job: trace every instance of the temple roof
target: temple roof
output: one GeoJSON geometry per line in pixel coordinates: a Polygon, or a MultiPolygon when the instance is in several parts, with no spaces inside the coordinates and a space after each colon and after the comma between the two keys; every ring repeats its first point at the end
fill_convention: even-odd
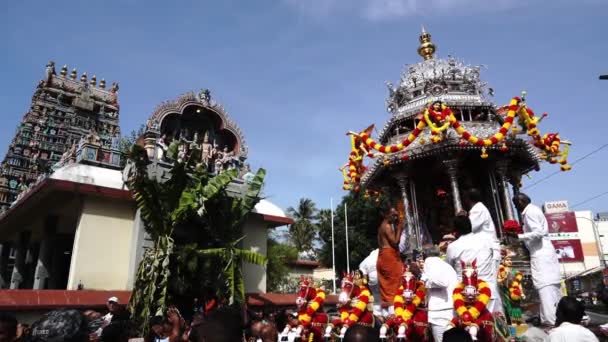
{"type": "Polygon", "coordinates": [[[246,157],[248,153],[248,149],[246,145],[244,135],[238,125],[230,117],[228,113],[221,104],[212,99],[208,89],[203,89],[197,94],[190,92],[184,94],[173,100],[163,102],[153,112],[147,122],[146,127],[146,132],[155,132],[159,134],[164,119],[171,114],[178,114],[182,116],[187,107],[192,106],[201,107],[216,115],[220,123],[219,129],[230,133],[236,138],[239,156],[246,157]]]}

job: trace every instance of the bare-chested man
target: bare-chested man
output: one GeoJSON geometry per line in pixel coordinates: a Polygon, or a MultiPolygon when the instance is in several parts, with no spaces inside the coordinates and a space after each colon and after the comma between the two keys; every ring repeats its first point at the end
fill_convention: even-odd
{"type": "Polygon", "coordinates": [[[389,308],[389,313],[392,313],[392,305],[394,297],[400,285],[403,264],[400,258],[399,249],[399,240],[404,226],[399,225],[399,215],[396,209],[390,208],[387,212],[385,217],[378,230],[378,237],[379,253],[376,267],[377,269],[379,285],[382,299],[382,304],[383,308],[389,308]]]}

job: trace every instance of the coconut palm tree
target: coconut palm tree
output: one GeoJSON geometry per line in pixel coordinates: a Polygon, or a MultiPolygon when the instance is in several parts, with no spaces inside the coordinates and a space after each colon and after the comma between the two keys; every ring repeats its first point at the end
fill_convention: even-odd
{"type": "Polygon", "coordinates": [[[290,241],[299,252],[307,252],[312,250],[314,241],[317,236],[317,228],[316,223],[318,211],[314,202],[308,198],[301,198],[296,208],[290,207],[287,209],[287,213],[294,219],[294,223],[290,225],[289,229],[290,235],[290,241]]]}
{"type": "Polygon", "coordinates": [[[126,182],[134,197],[146,232],[153,244],[145,250],[139,266],[129,306],[134,318],[138,324],[142,333],[147,332],[149,317],[163,314],[172,295],[172,289],[193,289],[199,287],[202,274],[208,279],[210,274],[218,274],[217,281],[227,286],[223,294],[233,303],[244,302],[244,288],[241,267],[243,261],[264,266],[267,260],[263,255],[239,248],[242,238],[242,225],[259,200],[265,174],[264,168],[259,170],[252,181],[247,185],[242,196],[229,195],[226,190],[228,186],[237,176],[237,170],[228,170],[218,175],[210,175],[188,158],[181,162],[175,162],[171,168],[167,179],[163,179],[153,171],[144,149],[134,144],[125,170],[126,182]],[[205,235],[205,240],[188,243],[176,243],[178,231],[193,235],[205,235]],[[172,282],[178,285],[170,286],[172,282]]]}

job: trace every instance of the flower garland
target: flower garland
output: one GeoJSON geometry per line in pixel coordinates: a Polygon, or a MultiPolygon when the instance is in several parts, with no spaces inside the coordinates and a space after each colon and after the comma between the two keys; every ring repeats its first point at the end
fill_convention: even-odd
{"type": "MultiPolygon", "coordinates": [[[[362,161],[365,156],[376,157],[370,150],[375,150],[386,155],[383,161],[385,166],[391,165],[391,159],[387,155],[405,150],[413,141],[417,139],[425,127],[429,126],[431,133],[431,142],[438,143],[444,140],[440,134],[451,126],[461,138],[461,145],[468,143],[481,147],[481,159],[488,158],[487,148],[501,143],[511,128],[514,135],[519,131],[516,127],[512,127],[515,117],[519,117],[519,123],[527,130],[527,134],[532,137],[534,144],[545,151],[544,159],[554,164],[559,162],[561,171],[568,171],[572,166],[567,164],[567,158],[569,151],[569,143],[561,141],[558,134],[547,134],[541,138],[537,125],[548,114],[544,113],[541,117],[535,117],[533,111],[525,106],[524,99],[526,92],[522,92],[522,98],[514,97],[506,107],[506,118],[500,129],[491,138],[480,138],[467,131],[456,118],[450,108],[442,103],[440,113],[431,110],[431,108],[426,108],[423,114],[423,119],[419,121],[414,130],[400,143],[393,145],[382,145],[371,138],[372,126],[359,133],[349,132],[351,136],[351,152],[348,165],[348,174],[343,168],[339,169],[343,172],[344,180],[343,190],[353,190],[358,191],[361,175],[366,171],[362,161]],[[432,119],[440,121],[447,120],[439,127],[432,119]],[[564,150],[560,152],[560,144],[565,144],[564,150]]],[[[504,141],[498,149],[503,152],[509,151],[504,141]]],[[[405,154],[400,159],[406,160],[410,157],[405,154]]],[[[425,144],[425,140],[421,137],[420,144],[425,144]]]]}
{"type": "Polygon", "coordinates": [[[491,291],[487,283],[483,281],[479,281],[477,288],[479,293],[475,302],[468,308],[466,307],[463,294],[462,293],[465,286],[462,282],[453,290],[453,298],[454,308],[459,318],[462,319],[465,325],[470,324],[479,317],[482,311],[486,308],[491,296],[491,291]]]}
{"type": "Polygon", "coordinates": [[[426,294],[426,289],[421,281],[419,282],[415,292],[415,296],[411,303],[407,304],[404,309],[404,299],[402,295],[404,288],[402,284],[398,291],[398,294],[394,298],[394,308],[395,316],[400,318],[407,324],[409,320],[413,317],[415,311],[420,304],[424,301],[426,294]]]}
{"type": "Polygon", "coordinates": [[[360,286],[361,291],[357,298],[357,302],[349,313],[347,318],[343,320],[344,325],[350,326],[359,321],[360,318],[367,308],[371,297],[371,294],[368,288],[364,286],[360,286]]]}
{"type": "Polygon", "coordinates": [[[316,295],[312,302],[308,304],[307,309],[303,312],[299,313],[298,317],[299,323],[305,326],[310,325],[313,316],[323,304],[326,297],[326,295],[323,289],[319,288],[320,289],[316,289],[316,295]]]}
{"type": "Polygon", "coordinates": [[[425,127],[426,123],[424,121],[420,121],[416,127],[401,143],[394,145],[390,145],[386,146],[378,143],[370,137],[371,132],[362,132],[359,136],[366,146],[367,146],[382,153],[393,153],[398,152],[403,150],[417,138],[425,127]]]}
{"type": "Polygon", "coordinates": [[[506,220],[503,224],[503,225],[505,232],[510,232],[518,234],[522,234],[523,232],[521,225],[515,220],[506,220]]]}
{"type": "Polygon", "coordinates": [[[499,268],[497,280],[502,283],[507,277],[508,275],[508,273],[506,268],[502,263],[499,268]]]}
{"type": "Polygon", "coordinates": [[[498,144],[499,142],[503,140],[514,120],[516,115],[521,110],[520,103],[521,99],[518,97],[514,97],[510,102],[505,121],[497,133],[493,136],[487,139],[483,139],[473,135],[464,129],[451,110],[448,119],[458,135],[471,144],[484,147],[498,144]]]}
{"type": "MultiPolygon", "coordinates": [[[[432,134],[438,134],[446,130],[450,126],[450,122],[446,121],[442,126],[438,126],[434,124],[430,117],[430,111],[428,107],[424,112],[423,116],[426,123],[431,130],[432,134]]],[[[441,105],[442,112],[438,116],[434,111],[433,117],[438,120],[443,120],[451,114],[450,109],[444,104],[441,105]]]]}
{"type": "Polygon", "coordinates": [[[509,291],[511,300],[515,301],[519,301],[522,299],[523,295],[523,291],[522,287],[521,282],[523,278],[523,273],[518,271],[515,276],[509,288],[509,291]]]}

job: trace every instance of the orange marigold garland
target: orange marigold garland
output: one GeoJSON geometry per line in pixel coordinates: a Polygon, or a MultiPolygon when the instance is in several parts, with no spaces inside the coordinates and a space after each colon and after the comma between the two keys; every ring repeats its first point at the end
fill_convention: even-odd
{"type": "Polygon", "coordinates": [[[402,319],[407,325],[413,316],[415,311],[419,305],[423,302],[426,295],[426,289],[421,281],[419,282],[415,292],[415,296],[411,303],[404,306],[404,299],[402,295],[404,288],[403,286],[400,286],[398,293],[394,298],[394,308],[395,316],[402,319]]]}
{"type": "Polygon", "coordinates": [[[509,292],[511,300],[515,301],[519,301],[522,299],[523,295],[523,289],[521,283],[521,282],[523,278],[523,273],[518,271],[515,276],[514,279],[509,287],[509,292]]]}
{"type": "MultiPolygon", "coordinates": [[[[361,286],[361,292],[357,298],[357,302],[354,306],[350,312],[348,312],[348,316],[345,320],[343,317],[343,323],[348,326],[350,326],[358,322],[362,315],[365,311],[370,301],[371,295],[369,289],[365,286],[361,286]]],[[[344,313],[342,313],[341,316],[344,317],[344,313]]]]}
{"type": "Polygon", "coordinates": [[[453,292],[453,298],[454,308],[458,316],[465,325],[474,324],[474,322],[480,315],[482,311],[486,308],[491,296],[491,290],[486,282],[482,281],[478,283],[478,291],[479,293],[475,302],[468,308],[466,307],[463,294],[464,287],[464,283],[459,283],[453,292]]]}
{"type": "MultiPolygon", "coordinates": [[[[534,144],[546,152],[544,158],[551,163],[559,163],[562,171],[568,171],[572,166],[567,164],[567,158],[569,151],[569,142],[561,141],[558,134],[547,134],[541,137],[537,125],[548,114],[544,113],[539,117],[535,117],[534,112],[525,105],[524,98],[527,92],[522,92],[523,97],[513,97],[506,109],[507,113],[504,122],[499,130],[491,138],[480,138],[467,131],[456,118],[450,108],[443,104],[441,106],[441,112],[432,111],[430,107],[425,109],[421,119],[413,131],[401,142],[395,145],[384,145],[380,144],[370,137],[373,127],[371,126],[359,133],[350,132],[352,148],[348,164],[341,169],[344,177],[344,189],[358,191],[361,175],[366,171],[362,161],[365,156],[374,157],[370,150],[375,150],[385,154],[384,165],[390,165],[392,160],[385,155],[392,153],[404,151],[413,141],[417,139],[425,127],[429,126],[431,133],[431,142],[438,143],[444,140],[440,134],[452,126],[463,141],[478,146],[482,148],[481,158],[488,159],[487,147],[500,144],[499,150],[503,152],[508,151],[508,146],[503,141],[513,123],[515,118],[519,116],[519,122],[526,130],[528,135],[532,137],[534,144]],[[565,144],[564,150],[560,152],[560,144],[565,144]],[[442,123],[439,127],[435,122],[442,123]],[[349,172],[345,171],[347,165],[349,172]]],[[[517,135],[518,127],[512,127],[512,133],[517,135]]],[[[425,140],[421,137],[420,144],[424,144],[425,140]]],[[[405,155],[401,158],[405,160],[409,157],[405,155]]]]}
{"type": "Polygon", "coordinates": [[[313,316],[323,304],[326,297],[326,295],[323,289],[319,288],[317,290],[315,298],[308,305],[305,311],[297,316],[300,323],[305,326],[310,325],[313,316]]]}

